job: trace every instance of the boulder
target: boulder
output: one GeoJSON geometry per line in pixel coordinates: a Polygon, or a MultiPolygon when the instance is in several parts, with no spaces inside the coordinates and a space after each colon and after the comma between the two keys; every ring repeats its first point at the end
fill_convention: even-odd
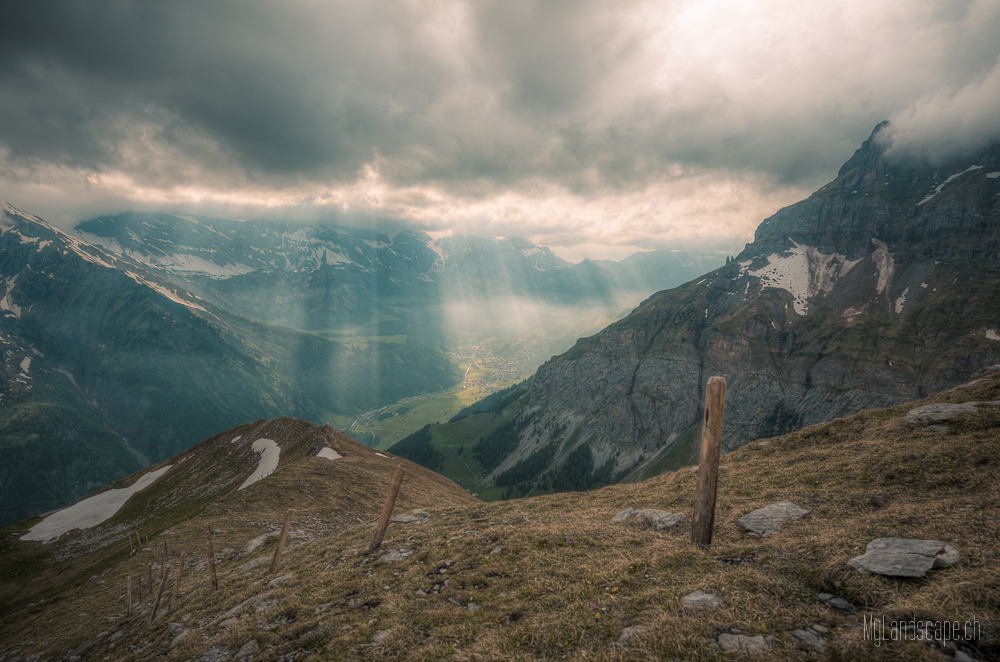
{"type": "Polygon", "coordinates": [[[960,554],[956,549],[941,541],[912,539],[880,538],[868,543],[865,554],[848,560],[848,565],[864,574],[876,574],[895,577],[924,577],[929,570],[951,566],[959,560],[960,554]]]}
{"type": "Polygon", "coordinates": [[[812,511],[803,509],[788,501],[784,501],[769,505],[749,513],[738,519],[738,523],[748,532],[764,537],[768,537],[782,528],[788,521],[801,518],[807,515],[812,511]]]}
{"type": "Polygon", "coordinates": [[[799,642],[802,648],[820,653],[826,648],[826,641],[817,630],[812,627],[795,630],[791,632],[792,636],[799,642]]]}
{"type": "Polygon", "coordinates": [[[644,509],[635,512],[633,516],[642,519],[656,530],[668,530],[676,525],[684,522],[688,520],[687,516],[682,513],[673,513],[666,511],[655,509],[644,509]]]}
{"type": "Polygon", "coordinates": [[[834,594],[824,593],[819,593],[818,597],[837,609],[850,613],[855,612],[855,607],[843,598],[832,595],[834,594]]]}
{"type": "Polygon", "coordinates": [[[410,549],[401,549],[399,550],[393,550],[379,558],[379,562],[395,562],[405,560],[414,554],[414,550],[410,549]]]}
{"type": "Polygon", "coordinates": [[[646,634],[649,630],[649,626],[639,625],[624,628],[616,645],[620,648],[628,648],[637,639],[646,634]]]}
{"type": "Polygon", "coordinates": [[[979,402],[968,402],[959,404],[943,403],[936,403],[913,408],[905,416],[905,422],[912,427],[923,427],[927,430],[939,434],[946,434],[950,429],[945,423],[963,414],[977,414],[979,402]]]}
{"type": "Polygon", "coordinates": [[[762,635],[750,636],[739,634],[734,634],[724,633],[719,635],[718,639],[718,643],[723,650],[729,652],[737,652],[745,654],[753,654],[765,652],[771,648],[770,642],[765,639],[762,635]]]}
{"type": "Polygon", "coordinates": [[[714,593],[703,591],[699,589],[682,597],[680,601],[683,608],[690,609],[713,609],[720,608],[723,602],[722,598],[714,593]]]}

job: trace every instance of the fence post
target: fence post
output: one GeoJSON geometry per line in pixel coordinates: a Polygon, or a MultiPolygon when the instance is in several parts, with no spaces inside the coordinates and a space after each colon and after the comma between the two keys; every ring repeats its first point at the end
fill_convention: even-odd
{"type": "Polygon", "coordinates": [[[704,415],[698,477],[696,485],[691,541],[699,545],[707,545],[711,544],[713,530],[718,480],[718,468],[721,451],[721,443],[725,403],[726,382],[723,377],[714,376],[709,378],[706,389],[704,415]]]}
{"type": "Polygon", "coordinates": [[[173,588],[169,607],[172,612],[175,607],[181,582],[186,553],[182,551],[181,553],[175,581],[173,588]]]}
{"type": "Polygon", "coordinates": [[[168,569],[166,565],[163,565],[162,577],[159,589],[151,611],[150,622],[151,624],[155,618],[159,604],[161,600],[164,591],[168,576],[168,569]]]}
{"type": "Polygon", "coordinates": [[[131,618],[133,609],[132,608],[132,579],[130,573],[127,577],[127,612],[126,616],[131,618]]]}
{"type": "Polygon", "coordinates": [[[274,574],[277,570],[289,530],[291,521],[295,510],[290,508],[287,512],[276,550],[270,567],[270,574],[274,574]]]}
{"type": "Polygon", "coordinates": [[[386,501],[384,505],[376,531],[370,548],[368,554],[374,553],[381,545],[401,484],[405,471],[404,466],[400,463],[396,469],[386,501]]]}
{"type": "Polygon", "coordinates": [[[204,527],[206,537],[208,558],[210,574],[211,584],[213,591],[218,591],[218,587],[212,542],[211,537],[210,525],[205,522],[204,527]]]}

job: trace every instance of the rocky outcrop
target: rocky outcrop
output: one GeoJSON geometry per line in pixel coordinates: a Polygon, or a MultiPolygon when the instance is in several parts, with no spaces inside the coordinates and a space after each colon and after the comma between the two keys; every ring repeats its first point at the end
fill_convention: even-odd
{"type": "Polygon", "coordinates": [[[977,370],[1000,361],[1000,303],[994,295],[1000,285],[1000,169],[1000,145],[958,163],[933,166],[893,161],[887,154],[887,127],[881,125],[828,186],[764,221],[744,251],[725,266],[683,286],[654,295],[625,318],[538,368],[526,399],[533,417],[511,457],[494,470],[497,476],[532,453],[549,446],[558,448],[546,470],[557,470],[577,447],[588,446],[594,472],[607,465],[609,480],[636,479],[653,472],[694,462],[705,384],[710,376],[721,375],[728,381],[723,442],[727,449],[869,408],[897,405],[966,382],[977,370]]]}
{"type": "Polygon", "coordinates": [[[876,574],[895,577],[910,577],[915,578],[924,577],[931,569],[951,567],[960,560],[960,553],[950,545],[940,541],[890,538],[879,538],[868,543],[865,554],[848,560],[848,565],[864,574],[876,574]]]}

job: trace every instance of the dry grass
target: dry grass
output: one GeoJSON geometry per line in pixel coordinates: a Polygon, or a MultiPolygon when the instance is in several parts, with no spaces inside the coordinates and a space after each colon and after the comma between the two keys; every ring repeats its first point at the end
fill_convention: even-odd
{"type": "MultiPolygon", "coordinates": [[[[709,647],[709,639],[725,631],[774,637],[774,649],[754,659],[941,660],[944,653],[921,642],[864,640],[862,616],[982,622],[983,639],[965,650],[981,660],[1000,657],[997,633],[1000,616],[1000,411],[990,408],[958,422],[946,436],[912,431],[902,419],[908,407],[865,412],[743,448],[723,458],[714,542],[708,549],[691,546],[686,525],[667,533],[609,520],[620,509],[648,507],[691,513],[695,475],[687,468],[637,484],[493,504],[474,503],[428,474],[413,473],[405,479],[396,513],[423,507],[432,514],[425,525],[391,525],[383,548],[413,550],[408,560],[385,564],[363,555],[394,463],[367,456],[352,464],[306,459],[289,465],[253,489],[219,501],[197,517],[163,532],[174,558],[183,548],[196,564],[185,572],[178,609],[149,624],[149,614],[123,619],[125,575],[143,573],[152,551],[123,559],[94,581],[66,584],[40,604],[18,606],[5,615],[0,656],[18,647],[60,658],[99,633],[110,631],[87,652],[88,658],[193,660],[215,646],[234,652],[252,638],[262,649],[254,659],[489,660],[655,660],[736,659],[709,647]],[[845,564],[875,537],[944,539],[962,552],[962,562],[919,581],[860,575],[845,564]],[[768,539],[744,535],[735,519],[754,509],[785,498],[813,512],[768,539]],[[250,554],[239,553],[248,541],[280,523],[287,506],[297,508],[292,537],[276,576],[267,575],[267,563],[244,571],[246,562],[273,554],[275,537],[250,554]],[[204,559],[203,521],[213,522],[216,551],[229,547],[219,562],[221,592],[210,593],[204,559]],[[816,623],[831,628],[825,652],[805,655],[789,632],[816,623]],[[692,613],[680,609],[680,597],[696,589],[712,590],[726,599],[722,609],[692,613]],[[645,624],[650,629],[623,651],[613,646],[626,627],[645,624]],[[852,614],[835,610],[816,596],[821,592],[836,593],[859,608],[852,614]],[[171,649],[167,623],[179,622],[191,631],[171,649]],[[377,632],[393,629],[380,645],[371,645],[377,632]],[[257,601],[228,616],[227,612],[250,597],[257,601]],[[287,574],[292,576],[271,589],[268,581],[287,574]]],[[[1000,400],[1000,375],[969,389],[942,394],[930,401],[1000,400]]]]}

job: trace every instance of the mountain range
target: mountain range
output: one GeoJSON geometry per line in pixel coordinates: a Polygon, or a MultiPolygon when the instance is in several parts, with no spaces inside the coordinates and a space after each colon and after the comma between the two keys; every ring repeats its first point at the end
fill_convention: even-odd
{"type": "Polygon", "coordinates": [[[652,296],[624,318],[542,365],[527,385],[492,406],[461,414],[453,424],[430,429],[430,438],[469,448],[480,463],[482,488],[505,487],[507,496],[584,487],[645,477],[697,461],[704,386],[711,375],[728,379],[723,445],[730,451],[758,438],[772,436],[868,408],[893,405],[953,386],[1000,357],[1000,145],[943,164],[902,159],[892,153],[887,124],[881,124],[840,170],[837,177],[807,199],[783,209],[761,223],[751,244],[725,265],[683,285],[652,296]]]}
{"type": "Polygon", "coordinates": [[[634,302],[653,292],[656,278],[685,279],[700,262],[664,252],[661,270],[640,277],[627,263],[568,265],[549,251],[522,240],[467,238],[437,240],[415,233],[383,234],[329,227],[202,219],[161,214],[131,213],[86,220],[70,234],[9,205],[0,214],[0,341],[5,356],[0,371],[0,525],[73,502],[100,486],[172,454],[218,431],[254,419],[290,415],[316,421],[342,420],[404,398],[449,388],[462,378],[449,352],[454,343],[448,319],[472,319],[475,333],[497,332],[487,316],[466,313],[477,306],[512,308],[531,301],[540,308],[560,299],[571,320],[619,305],[630,287],[648,287],[634,302]]]}

